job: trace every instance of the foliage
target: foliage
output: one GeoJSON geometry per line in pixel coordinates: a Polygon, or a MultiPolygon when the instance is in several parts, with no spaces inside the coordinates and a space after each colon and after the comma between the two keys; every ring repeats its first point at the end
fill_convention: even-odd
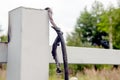
{"type": "MultiPolygon", "coordinates": [[[[67,45],[69,46],[86,47],[90,47],[109,48],[110,38],[110,34],[115,35],[113,36],[112,37],[113,48],[118,49],[120,49],[120,18],[119,20],[120,16],[120,8],[116,8],[112,7],[112,6],[105,10],[104,7],[101,2],[97,1],[95,1],[92,6],[92,8],[89,12],[85,6],[83,13],[82,11],[78,19],[77,20],[74,31],[69,34],[68,33],[67,40],[67,45]],[[112,26],[112,28],[110,31],[110,26],[112,26]],[[110,18],[112,19],[110,23],[110,18]]],[[[109,70],[109,66],[107,65],[85,65],[81,64],[83,65],[76,65],[72,66],[72,64],[70,67],[75,70],[75,74],[78,70],[83,71],[84,69],[85,68],[89,68],[89,70],[92,66],[93,67],[98,70],[105,69],[103,68],[108,68],[109,70]]]]}
{"type": "Polygon", "coordinates": [[[92,36],[92,29],[94,28],[88,27],[93,25],[88,23],[91,23],[91,16],[89,12],[88,12],[86,8],[85,9],[84,13],[83,11],[80,17],[77,21],[77,22],[74,32],[73,32],[70,34],[68,34],[67,39],[67,45],[70,46],[80,46],[78,47],[82,46],[87,47],[87,46],[91,46],[91,43],[90,45],[89,41],[92,36]]]}
{"type": "MultiPolygon", "coordinates": [[[[92,6],[92,8],[89,12],[85,6],[84,11],[82,11],[79,17],[76,22],[76,24],[74,30],[74,31],[69,34],[68,33],[67,40],[67,45],[69,46],[86,47],[94,47],[105,48],[109,48],[110,40],[111,39],[112,40],[113,48],[116,49],[120,49],[120,19],[120,6],[117,8],[111,6],[107,9],[105,11],[104,7],[101,2],[97,1],[95,1],[92,6]],[[112,34],[112,37],[110,38],[110,34],[112,34]],[[110,27],[110,26],[112,26],[111,30],[110,27]]],[[[112,69],[113,66],[105,65],[95,65],[87,64],[89,65],[83,64],[73,64],[75,65],[70,64],[69,66],[69,70],[71,70],[73,75],[74,75],[79,71],[85,72],[83,71],[86,69],[95,69],[96,71],[100,71],[106,69],[112,69]]],[[[120,2],[118,3],[120,4],[120,2]]]]}
{"type": "Polygon", "coordinates": [[[1,42],[7,42],[8,40],[7,36],[4,36],[4,35],[0,37],[1,38],[1,42]]]}
{"type": "Polygon", "coordinates": [[[70,46],[81,46],[82,45],[81,40],[80,34],[76,32],[72,32],[74,33],[68,34],[67,39],[67,45],[70,46]]]}
{"type": "Polygon", "coordinates": [[[56,65],[54,64],[49,64],[49,75],[51,75],[51,76],[55,73],[56,65]]]}
{"type": "MultiPolygon", "coordinates": [[[[69,77],[71,77],[69,78],[73,77],[73,76],[78,78],[78,80],[120,80],[120,75],[119,77],[120,72],[120,68],[116,69],[111,69],[112,67],[112,65],[109,66],[105,65],[107,66],[103,69],[99,70],[96,71],[94,68],[90,69],[85,68],[84,71],[84,72],[79,71],[77,74],[78,75],[73,75],[71,73],[69,77]]],[[[49,80],[64,80],[63,77],[60,77],[63,75],[59,74],[53,74],[55,75],[50,75],[49,78],[49,80]]],[[[73,66],[71,65],[73,64],[69,65],[69,66],[73,66]]]]}
{"type": "Polygon", "coordinates": [[[95,1],[92,6],[92,10],[90,11],[89,12],[85,6],[83,13],[82,11],[78,19],[77,20],[76,25],[74,31],[70,34],[68,34],[67,39],[67,45],[70,46],[80,46],[87,47],[91,47],[95,46],[93,47],[99,46],[99,47],[103,46],[104,48],[108,48],[108,46],[104,44],[106,42],[107,43],[106,37],[104,36],[107,36],[107,33],[103,31],[99,31],[97,28],[97,25],[100,21],[100,17],[104,12],[104,8],[102,4],[103,3],[101,3],[97,1],[95,1]]]}
{"type": "Polygon", "coordinates": [[[120,8],[112,8],[107,11],[103,13],[105,14],[101,14],[103,15],[99,18],[101,19],[100,23],[99,23],[97,28],[99,31],[103,31],[109,34],[110,32],[113,36],[112,37],[113,48],[116,49],[120,49],[120,18],[119,20],[120,16],[120,8]],[[110,26],[112,26],[112,28],[110,31],[110,26]],[[111,24],[110,21],[110,17],[111,19],[111,24]]]}

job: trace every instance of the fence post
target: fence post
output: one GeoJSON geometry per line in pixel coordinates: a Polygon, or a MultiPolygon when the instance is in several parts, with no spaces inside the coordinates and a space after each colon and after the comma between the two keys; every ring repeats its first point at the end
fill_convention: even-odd
{"type": "Polygon", "coordinates": [[[48,34],[48,20],[47,11],[38,9],[33,9],[29,8],[19,7],[9,12],[9,26],[11,29],[11,35],[10,33],[11,38],[10,42],[8,45],[8,55],[7,72],[7,80],[48,80],[48,74],[49,56],[49,48],[48,43],[49,45],[48,34]]]}

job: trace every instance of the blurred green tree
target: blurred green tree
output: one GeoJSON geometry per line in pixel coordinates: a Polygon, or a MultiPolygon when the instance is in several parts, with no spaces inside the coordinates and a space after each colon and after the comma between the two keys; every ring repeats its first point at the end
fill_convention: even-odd
{"type": "Polygon", "coordinates": [[[0,37],[1,38],[1,42],[8,42],[8,37],[4,35],[0,37]]]}
{"type": "Polygon", "coordinates": [[[101,45],[102,40],[103,42],[104,40],[104,36],[107,36],[107,33],[103,31],[99,31],[97,28],[97,25],[100,21],[100,17],[104,12],[105,11],[104,8],[103,4],[101,2],[95,1],[92,6],[91,12],[90,10],[89,12],[85,6],[85,8],[83,12],[82,11],[78,19],[77,20],[74,31],[70,34],[68,34],[67,39],[67,45],[70,46],[78,46],[87,47],[91,47],[95,46],[99,47],[101,46],[105,47],[107,46],[101,45]]]}
{"type": "Polygon", "coordinates": [[[107,33],[109,35],[105,38],[107,38],[109,42],[109,47],[112,48],[116,49],[120,49],[120,31],[119,33],[120,29],[120,18],[119,20],[120,16],[120,8],[118,8],[110,7],[109,9],[105,11],[103,15],[101,15],[100,20],[101,20],[99,24],[97,25],[98,27],[96,28],[100,31],[103,31],[107,33]]]}
{"type": "MultiPolygon", "coordinates": [[[[103,4],[101,2],[97,1],[95,1],[92,6],[92,8],[90,12],[89,10],[88,12],[87,7],[85,7],[83,12],[82,12],[77,20],[74,31],[70,34],[68,34],[67,39],[67,45],[70,46],[86,47],[99,47],[103,46],[104,48],[108,48],[108,46],[102,45],[101,42],[104,41],[105,41],[105,36],[107,36],[107,33],[106,32],[101,30],[102,31],[99,31],[97,25],[98,27],[98,22],[99,24],[101,20],[100,19],[101,15],[103,15],[105,11],[104,8],[103,4]]],[[[96,66],[88,64],[86,65],[87,64],[83,64],[81,65],[71,65],[71,68],[74,69],[75,69],[75,74],[78,70],[83,71],[85,67],[86,68],[90,68],[89,69],[94,67],[96,69],[100,69],[106,66],[104,65],[94,65],[96,66]]]]}

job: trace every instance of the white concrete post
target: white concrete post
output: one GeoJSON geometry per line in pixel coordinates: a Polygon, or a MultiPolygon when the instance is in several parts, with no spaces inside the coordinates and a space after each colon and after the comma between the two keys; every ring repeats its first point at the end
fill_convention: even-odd
{"type": "Polygon", "coordinates": [[[43,10],[34,9],[28,8],[20,7],[18,8],[13,10],[9,12],[9,27],[11,27],[11,40],[9,44],[8,45],[8,53],[7,76],[7,80],[48,80],[48,72],[49,66],[48,68],[49,62],[49,50],[48,29],[48,18],[47,11],[43,10]]]}

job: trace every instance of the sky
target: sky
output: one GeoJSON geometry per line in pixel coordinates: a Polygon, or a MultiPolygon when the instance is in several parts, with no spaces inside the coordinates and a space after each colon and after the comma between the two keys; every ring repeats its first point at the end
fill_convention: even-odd
{"type": "MultiPolygon", "coordinates": [[[[76,23],[77,18],[80,16],[80,12],[83,11],[85,6],[89,7],[88,8],[89,11],[91,6],[95,0],[0,0],[0,28],[3,28],[1,29],[5,31],[3,33],[4,35],[7,31],[8,25],[8,12],[13,9],[21,6],[26,7],[34,8],[39,9],[44,9],[46,7],[51,7],[53,11],[53,17],[58,27],[62,28],[61,29],[64,33],[64,38],[66,35],[66,33],[71,33],[69,32],[73,31],[74,27],[76,23]]],[[[106,8],[111,4],[115,5],[116,7],[116,0],[97,0],[103,3],[106,8]]],[[[51,35],[55,33],[50,27],[50,43],[54,42],[53,41],[52,39],[56,37],[56,35],[51,35]]],[[[1,36],[3,34],[1,33],[0,33],[1,36]]]]}

